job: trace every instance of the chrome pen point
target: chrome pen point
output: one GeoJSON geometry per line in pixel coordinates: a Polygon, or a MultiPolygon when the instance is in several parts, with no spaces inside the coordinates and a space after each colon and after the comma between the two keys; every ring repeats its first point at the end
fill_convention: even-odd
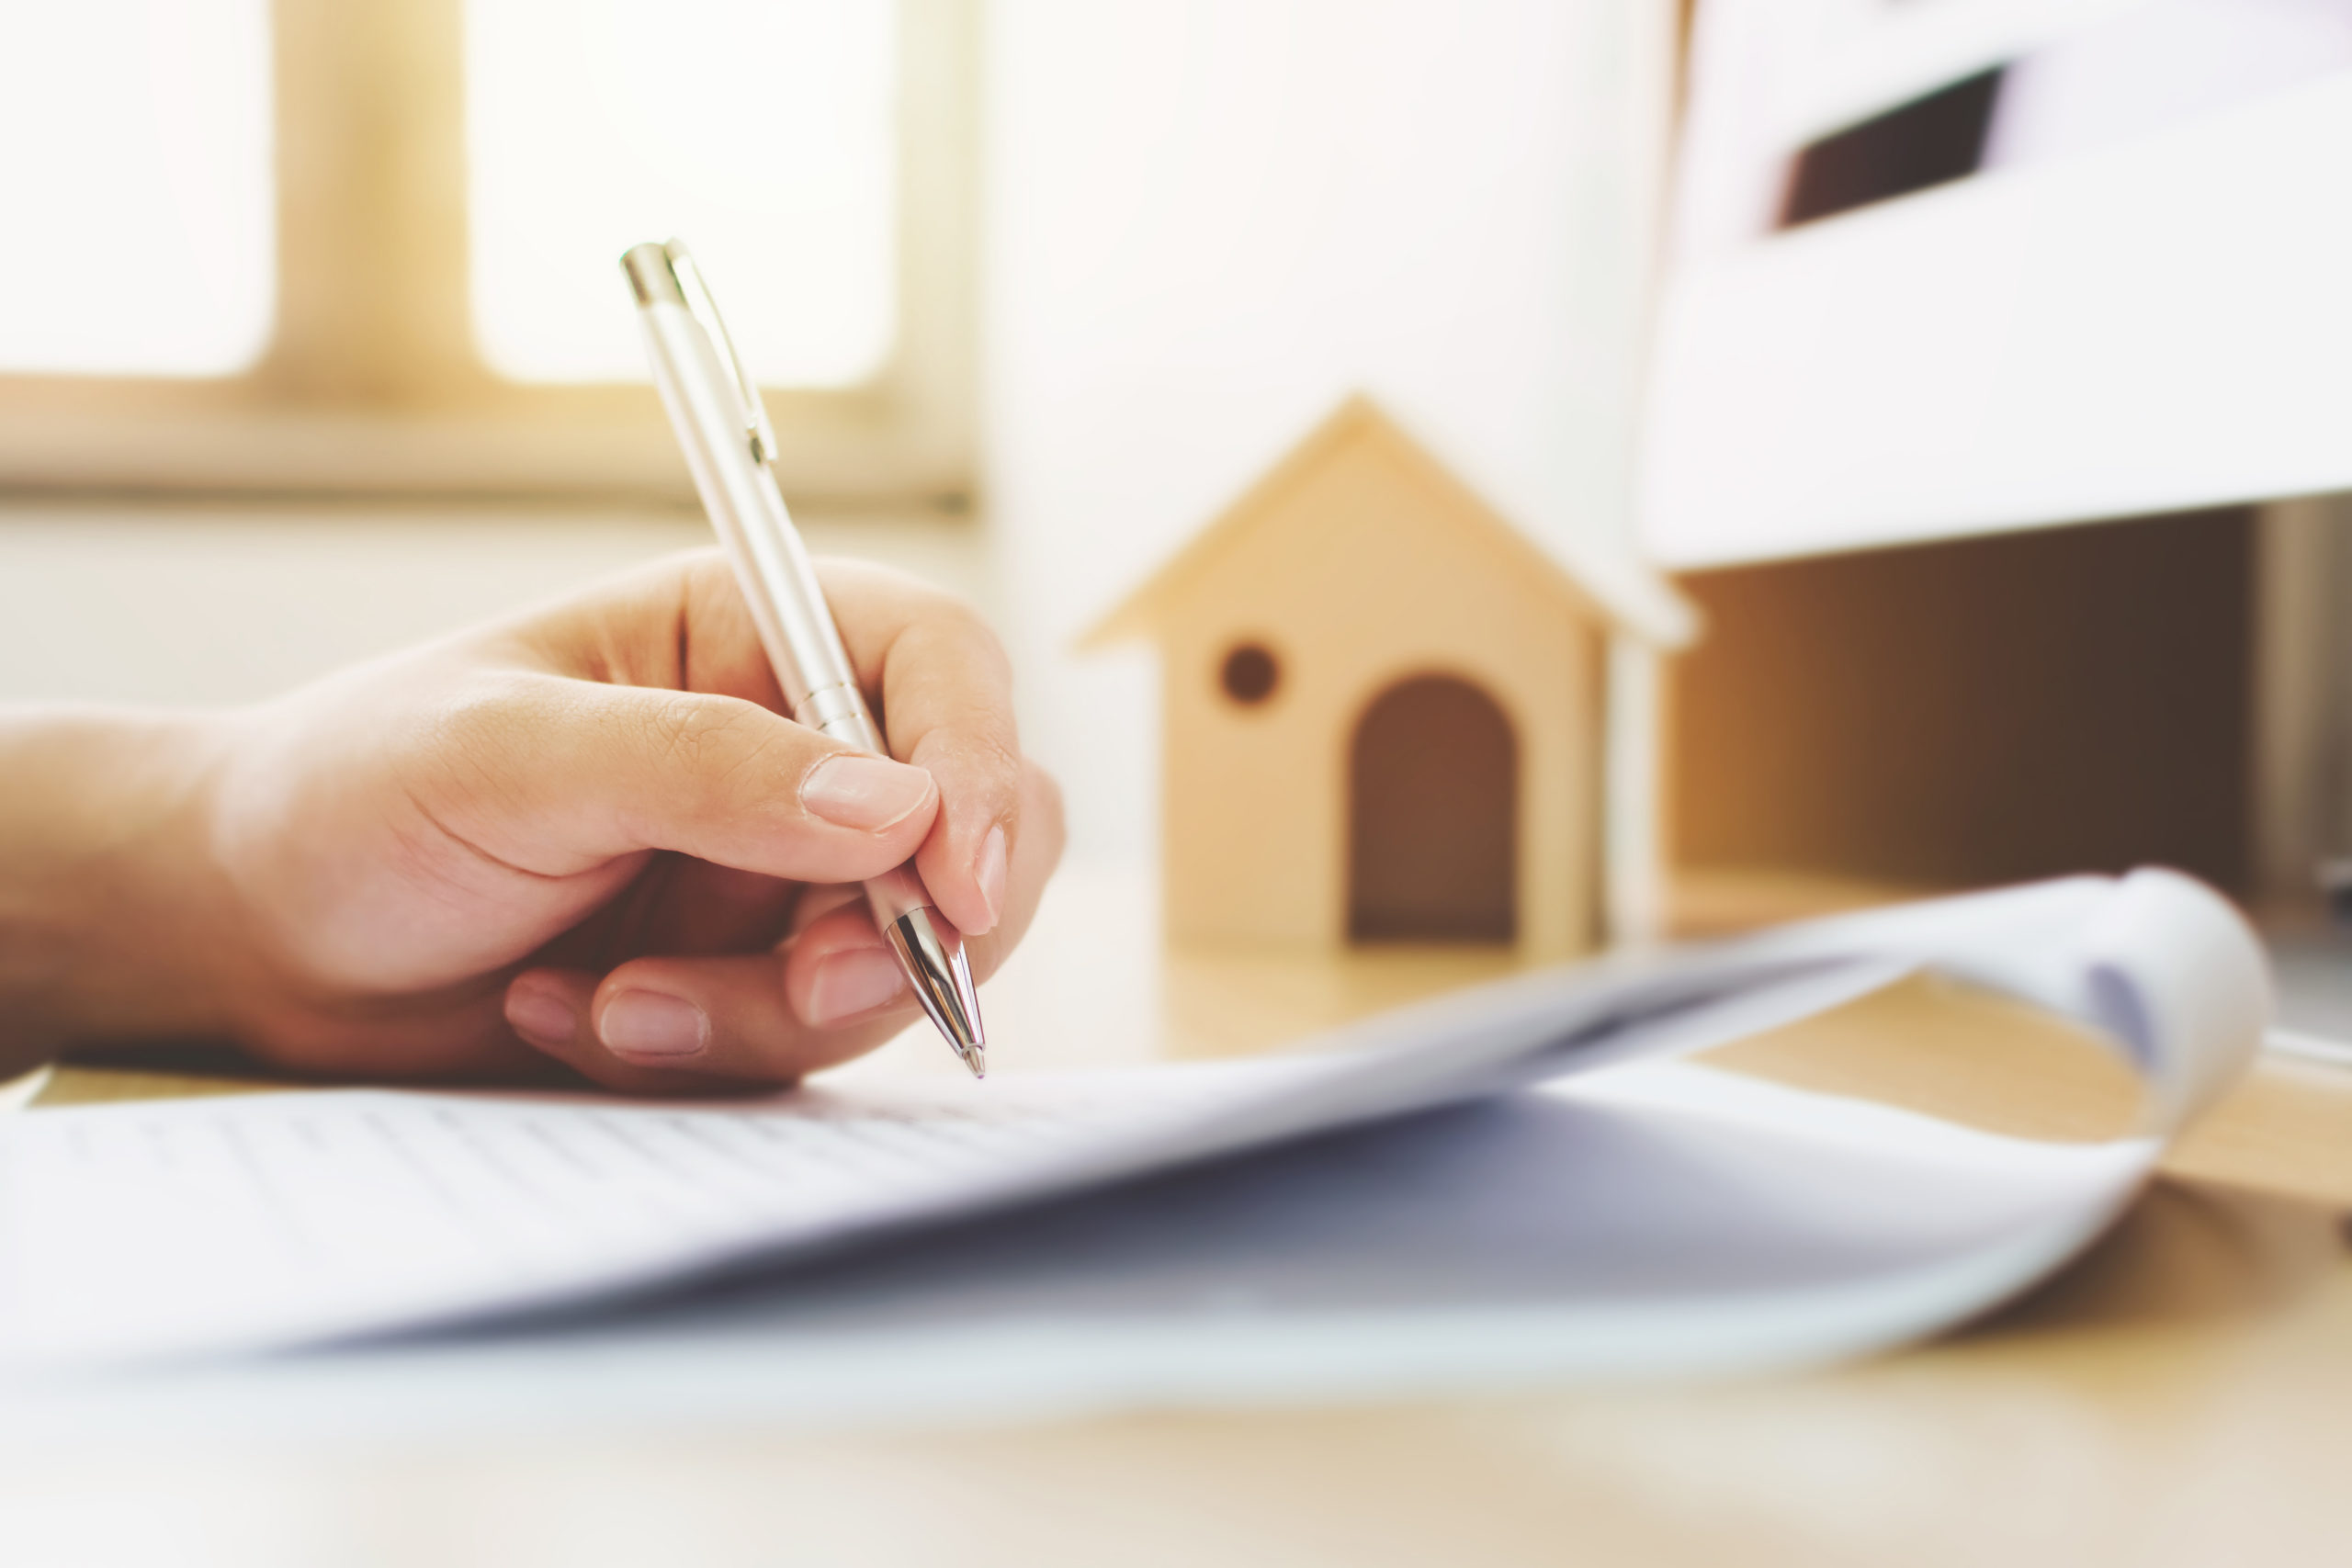
{"type": "Polygon", "coordinates": [[[985,1037],[962,935],[927,907],[913,909],[892,922],[885,935],[910,977],[922,1008],[975,1077],[985,1076],[985,1037]]]}

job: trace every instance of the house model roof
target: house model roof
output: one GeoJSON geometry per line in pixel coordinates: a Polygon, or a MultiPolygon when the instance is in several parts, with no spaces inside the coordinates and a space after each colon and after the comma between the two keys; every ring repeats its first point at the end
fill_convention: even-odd
{"type": "Polygon", "coordinates": [[[1564,597],[1615,627],[1668,649],[1686,645],[1698,629],[1695,610],[1657,573],[1628,552],[1605,549],[1588,541],[1536,541],[1507,520],[1459,480],[1364,396],[1351,397],[1208,526],[1160,567],[1080,639],[1080,648],[1095,648],[1154,634],[1164,613],[1224,554],[1281,507],[1304,480],[1328,464],[1343,460],[1359,443],[1371,443],[1415,484],[1428,487],[1431,502],[1493,531],[1496,542],[1557,585],[1564,597]]]}

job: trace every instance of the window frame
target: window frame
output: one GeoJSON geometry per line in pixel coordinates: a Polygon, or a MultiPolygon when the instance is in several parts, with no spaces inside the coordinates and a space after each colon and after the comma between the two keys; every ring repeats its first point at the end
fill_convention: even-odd
{"type": "MultiPolygon", "coordinates": [[[[485,365],[473,338],[469,295],[462,0],[274,0],[273,15],[278,291],[270,341],[250,369],[220,378],[0,374],[0,489],[643,496],[682,502],[693,493],[680,456],[649,384],[542,385],[506,381],[485,365]]],[[[871,380],[845,389],[770,389],[764,393],[779,439],[778,475],[795,499],[965,512],[974,472],[977,0],[900,0],[898,333],[889,360],[871,380]]]]}

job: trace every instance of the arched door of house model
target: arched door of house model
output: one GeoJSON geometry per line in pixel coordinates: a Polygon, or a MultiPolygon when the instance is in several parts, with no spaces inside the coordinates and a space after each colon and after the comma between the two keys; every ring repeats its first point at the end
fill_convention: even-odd
{"type": "Polygon", "coordinates": [[[1350,753],[1349,935],[1352,941],[1406,940],[1508,942],[1515,939],[1517,792],[1517,745],[1510,721],[1495,701],[1476,686],[1455,677],[1430,675],[1408,679],[1384,691],[1367,708],[1356,729],[1350,753]]]}

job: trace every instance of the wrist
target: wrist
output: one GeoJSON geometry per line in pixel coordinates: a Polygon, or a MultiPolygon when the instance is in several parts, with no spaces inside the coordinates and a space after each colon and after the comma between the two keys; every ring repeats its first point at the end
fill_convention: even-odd
{"type": "Polygon", "coordinates": [[[221,717],[51,708],[0,716],[0,1066],[21,1066],[73,1042],[219,1035],[230,1028],[233,908],[211,850],[210,803],[228,725],[221,717]]]}

